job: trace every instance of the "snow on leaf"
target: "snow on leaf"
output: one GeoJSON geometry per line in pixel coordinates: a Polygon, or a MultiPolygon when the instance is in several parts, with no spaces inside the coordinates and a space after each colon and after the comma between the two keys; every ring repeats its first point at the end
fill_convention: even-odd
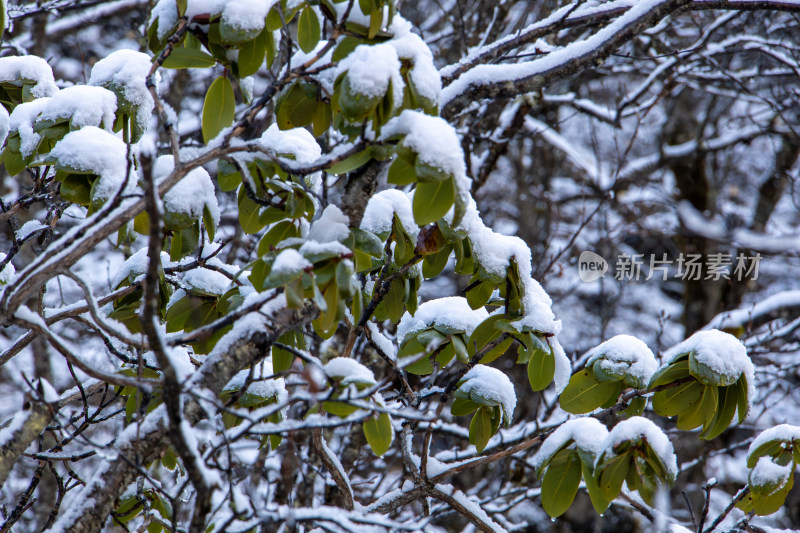
{"type": "Polygon", "coordinates": [[[506,425],[510,424],[513,415],[517,400],[514,387],[507,375],[498,369],[484,365],[478,364],[468,371],[464,376],[457,390],[466,396],[479,398],[490,404],[501,406],[504,420],[506,425]]]}
{"type": "Polygon", "coordinates": [[[627,377],[626,382],[630,387],[645,387],[658,366],[654,355],[647,345],[638,338],[628,335],[618,335],[600,344],[588,352],[589,358],[586,363],[586,367],[599,365],[603,371],[616,377],[627,377]]]}

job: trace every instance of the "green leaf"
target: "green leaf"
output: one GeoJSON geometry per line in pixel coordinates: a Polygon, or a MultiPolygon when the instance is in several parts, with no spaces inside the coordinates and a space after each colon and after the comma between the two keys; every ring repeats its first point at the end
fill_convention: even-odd
{"type": "Polygon", "coordinates": [[[560,451],[553,457],[548,466],[541,484],[541,499],[544,510],[550,517],[557,517],[563,514],[571,505],[575,497],[581,478],[581,461],[576,451],[566,449],[560,451]]]}
{"type": "Polygon", "coordinates": [[[244,232],[248,234],[254,234],[261,230],[266,225],[260,221],[259,216],[262,207],[246,195],[243,184],[240,188],[238,198],[239,214],[239,222],[244,232]]]}
{"type": "Polygon", "coordinates": [[[235,100],[233,88],[229,80],[225,76],[220,76],[211,84],[206,95],[203,108],[202,119],[202,130],[204,143],[207,144],[213,139],[226,127],[231,125],[235,117],[235,100]]]}
{"type": "Polygon", "coordinates": [[[91,185],[90,176],[75,174],[68,174],[61,183],[60,188],[60,195],[64,200],[84,206],[88,205],[91,200],[91,185]]]}
{"type": "Polygon", "coordinates": [[[666,365],[659,369],[651,378],[649,388],[653,388],[671,383],[680,379],[686,378],[690,375],[688,358],[686,358],[668,365],[666,365]]]}
{"type": "Polygon", "coordinates": [[[414,165],[410,164],[402,157],[396,157],[389,168],[387,179],[388,183],[403,186],[413,184],[416,180],[416,174],[414,165]]]}
{"type": "Polygon", "coordinates": [[[787,496],[793,485],[793,473],[786,484],[780,490],[768,495],[760,495],[755,491],[751,491],[754,512],[760,516],[766,516],[777,512],[784,504],[787,496]]]}
{"type": "Polygon", "coordinates": [[[405,280],[401,277],[397,277],[392,281],[388,292],[384,299],[385,308],[390,320],[396,323],[401,319],[405,310],[404,302],[405,296],[405,280]]]}
{"type": "Polygon", "coordinates": [[[393,432],[390,418],[387,413],[381,413],[376,417],[369,417],[363,424],[363,429],[367,442],[375,455],[380,456],[387,452],[392,442],[393,432]]]}
{"type": "Polygon", "coordinates": [[[559,402],[562,409],[573,414],[581,414],[588,413],[601,406],[613,399],[619,388],[618,383],[599,383],[591,370],[584,369],[571,377],[569,383],[559,397],[559,402]]]}
{"type": "Polygon", "coordinates": [[[216,225],[209,209],[207,205],[204,205],[203,209],[203,213],[202,217],[204,226],[209,242],[213,242],[214,240],[216,229],[216,225]]]}
{"type": "Polygon", "coordinates": [[[484,281],[479,283],[466,292],[466,298],[468,303],[472,309],[477,309],[484,306],[490,299],[495,287],[493,283],[484,281]]]}
{"type": "Polygon", "coordinates": [[[161,460],[164,467],[172,471],[174,471],[177,466],[177,458],[171,447],[167,449],[167,450],[161,460]]]}
{"type": "Polygon", "coordinates": [[[297,227],[292,221],[286,220],[277,223],[267,231],[260,241],[258,247],[258,255],[262,256],[267,253],[281,242],[287,239],[299,236],[299,231],[297,227]]]}
{"type": "Polygon", "coordinates": [[[364,150],[362,151],[350,156],[345,159],[334,164],[328,168],[328,173],[338,175],[348,173],[359,168],[365,164],[372,158],[369,150],[364,150]]]}
{"type": "Polygon", "coordinates": [[[610,503],[609,501],[605,499],[601,490],[591,471],[591,467],[584,463],[583,462],[582,467],[583,478],[585,482],[588,493],[593,506],[596,512],[601,515],[606,511],[610,503]]]}
{"type": "Polygon", "coordinates": [[[772,457],[778,454],[783,448],[783,441],[780,439],[773,439],[762,444],[748,454],[747,461],[747,467],[752,468],[756,466],[758,459],[764,456],[772,457]]]}
{"type": "Polygon", "coordinates": [[[323,409],[330,414],[344,418],[348,416],[354,412],[359,409],[357,407],[344,402],[336,401],[324,401],[323,404],[323,409]]]}
{"type": "Polygon", "coordinates": [[[320,40],[321,34],[321,29],[319,21],[315,12],[311,7],[306,7],[300,14],[298,21],[298,43],[300,47],[304,52],[308,53],[312,51],[320,40]]]}
{"type": "Polygon", "coordinates": [[[704,386],[696,381],[692,381],[657,392],[653,395],[651,400],[654,411],[659,415],[669,417],[675,416],[688,410],[700,401],[704,386]]]}
{"type": "Polygon", "coordinates": [[[604,498],[609,502],[615,499],[619,495],[623,482],[627,476],[630,463],[630,457],[626,454],[616,457],[607,463],[603,468],[599,469],[598,485],[604,498]]]}
{"type": "Polygon", "coordinates": [[[533,391],[541,391],[548,387],[553,380],[555,369],[555,357],[551,350],[547,352],[537,349],[531,355],[528,362],[527,369],[528,377],[530,385],[533,391]]]}
{"type": "Polygon", "coordinates": [[[492,420],[490,408],[483,406],[474,415],[469,428],[469,442],[474,445],[479,453],[484,450],[493,433],[492,430],[492,420]]]}
{"type": "Polygon", "coordinates": [[[2,38],[3,34],[8,22],[7,5],[7,0],[2,0],[0,3],[0,38],[2,38]]]}
{"type": "Polygon", "coordinates": [[[713,420],[709,426],[700,436],[707,441],[715,438],[728,428],[733,419],[736,410],[737,402],[737,387],[734,385],[726,387],[719,388],[719,401],[716,414],[713,420]]]}
{"type": "Polygon", "coordinates": [[[351,36],[347,36],[340,40],[332,55],[332,62],[337,63],[349,55],[358,45],[365,44],[369,44],[370,41],[351,36]]]}
{"type": "Polygon", "coordinates": [[[166,68],[173,69],[200,68],[208,68],[212,67],[216,64],[216,60],[209,54],[198,49],[182,47],[176,47],[164,61],[162,66],[166,68]]]}
{"type": "Polygon", "coordinates": [[[738,387],[737,400],[738,422],[741,424],[745,419],[748,413],[749,405],[749,395],[747,382],[745,377],[743,374],[735,385],[738,387]]]}
{"type": "Polygon", "coordinates": [[[412,206],[414,218],[418,225],[422,226],[434,222],[446,215],[449,210],[452,206],[455,198],[455,184],[453,178],[443,181],[428,183],[418,183],[415,192],[412,206]]]}
{"type": "Polygon", "coordinates": [[[238,64],[238,73],[240,77],[245,77],[256,73],[264,63],[267,46],[267,31],[265,28],[255,39],[245,42],[239,47],[238,64]]]}
{"type": "Polygon", "coordinates": [[[451,414],[454,416],[464,416],[472,413],[477,410],[480,406],[468,398],[460,398],[455,398],[451,407],[451,414]]]}
{"type": "Polygon", "coordinates": [[[452,250],[449,246],[445,246],[444,248],[434,254],[425,256],[422,266],[422,271],[424,278],[429,279],[438,276],[446,266],[450,257],[452,250]]]}
{"type": "Polygon", "coordinates": [[[712,385],[702,385],[703,391],[700,400],[694,403],[690,407],[679,414],[676,423],[676,428],[687,431],[706,424],[706,421],[713,417],[718,402],[717,387],[712,385]]]}

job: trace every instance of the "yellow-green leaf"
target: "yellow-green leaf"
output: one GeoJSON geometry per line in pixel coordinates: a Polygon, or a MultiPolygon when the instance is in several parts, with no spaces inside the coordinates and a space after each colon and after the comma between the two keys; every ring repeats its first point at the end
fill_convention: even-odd
{"type": "Polygon", "coordinates": [[[541,499],[544,510],[552,517],[557,517],[563,514],[571,505],[575,497],[581,478],[581,461],[576,451],[567,449],[559,452],[553,457],[548,466],[541,484],[541,499]]]}
{"type": "Polygon", "coordinates": [[[213,139],[226,127],[231,125],[235,117],[235,100],[233,88],[229,80],[225,76],[220,76],[211,84],[206,95],[203,108],[202,121],[202,130],[204,142],[207,144],[213,139]]]}
{"type": "Polygon", "coordinates": [[[392,442],[393,434],[390,417],[387,413],[381,413],[376,417],[369,417],[363,424],[363,428],[366,439],[370,447],[377,456],[382,456],[389,448],[392,442]]]}
{"type": "Polygon", "coordinates": [[[455,184],[453,178],[442,181],[423,183],[418,183],[415,191],[412,205],[414,218],[418,225],[422,226],[436,221],[446,215],[449,210],[452,206],[455,198],[455,184]]]}
{"type": "Polygon", "coordinates": [[[306,7],[302,11],[298,20],[298,43],[300,47],[304,52],[308,53],[312,51],[320,40],[321,32],[320,24],[317,16],[311,7],[306,7]]]}

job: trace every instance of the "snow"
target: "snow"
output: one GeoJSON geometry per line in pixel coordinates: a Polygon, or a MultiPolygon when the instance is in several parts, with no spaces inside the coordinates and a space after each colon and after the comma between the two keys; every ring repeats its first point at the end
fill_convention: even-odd
{"type": "Polygon", "coordinates": [[[185,286],[207,293],[217,295],[222,295],[230,288],[231,280],[222,273],[200,267],[188,271],[184,276],[182,281],[185,286]]]}
{"type": "Polygon", "coordinates": [[[289,278],[298,275],[306,269],[314,266],[296,250],[291,248],[287,248],[280,252],[273,264],[270,272],[270,276],[283,277],[289,278]]]}
{"type": "Polygon", "coordinates": [[[3,146],[7,137],[11,127],[10,120],[10,116],[8,112],[4,106],[0,105],[0,146],[3,146]]]}
{"type": "Polygon", "coordinates": [[[558,339],[555,337],[551,337],[548,341],[553,350],[555,357],[554,385],[556,394],[560,394],[565,389],[569,382],[571,375],[571,366],[570,361],[558,339]]]}
{"type": "MultiPolygon", "coordinates": [[[[629,10],[585,40],[575,41],[564,47],[536,60],[512,64],[477,65],[471,68],[442,90],[441,103],[444,107],[451,101],[476,86],[497,84],[504,81],[511,82],[541,76],[581,57],[591,54],[635,21],[639,20],[668,0],[642,0],[633,4],[629,10]]],[[[554,18],[556,13],[547,18],[554,18]]]]}
{"type": "Polygon", "coordinates": [[[487,400],[501,406],[506,425],[510,424],[513,415],[517,400],[514,387],[507,375],[498,369],[484,365],[478,364],[468,371],[464,376],[461,384],[458,389],[461,393],[483,400],[487,400]]]}
{"type": "Polygon", "coordinates": [[[632,381],[629,385],[639,388],[646,386],[653,374],[658,369],[658,364],[653,353],[645,343],[638,338],[628,335],[618,335],[602,343],[588,352],[589,358],[586,363],[587,367],[599,365],[601,369],[614,376],[621,377],[630,377],[632,381]]]}
{"type": "MultiPolygon", "coordinates": [[[[15,274],[16,272],[14,265],[9,261],[5,266],[0,273],[0,285],[4,285],[9,283],[15,274]]],[[[5,253],[0,252],[0,262],[4,261],[7,256],[5,253]]]]}
{"type": "Polygon", "coordinates": [[[17,240],[21,241],[25,239],[32,234],[37,231],[49,228],[50,227],[42,223],[38,220],[30,220],[24,224],[17,230],[16,235],[17,240]]]}
{"type": "Polygon", "coordinates": [[[397,215],[404,229],[415,243],[420,229],[414,220],[410,199],[405,193],[396,189],[388,189],[377,193],[370,198],[361,221],[360,228],[382,237],[388,236],[392,229],[393,215],[397,215]]]}
{"type": "MultiPolygon", "coordinates": [[[[265,27],[265,20],[269,10],[278,0],[228,0],[224,5],[222,12],[222,20],[227,24],[239,30],[246,31],[259,31],[265,27]]],[[[195,2],[189,1],[188,4],[194,4],[200,2],[195,2]]]]}
{"type": "Polygon", "coordinates": [[[51,96],[58,92],[58,88],[55,84],[52,69],[44,59],[34,56],[9,56],[0,58],[0,83],[9,82],[36,81],[36,83],[31,89],[31,94],[37,99],[51,96]]]}
{"type": "Polygon", "coordinates": [[[600,445],[597,457],[598,462],[604,454],[614,455],[614,447],[626,441],[637,442],[646,441],[664,465],[670,478],[674,479],[677,474],[677,460],[671,442],[665,433],[651,421],[643,417],[635,416],[620,422],[612,429],[600,445]]]}
{"type": "Polygon", "coordinates": [[[776,490],[784,486],[793,472],[795,467],[795,463],[791,461],[786,465],[782,466],[772,461],[771,457],[762,456],[758,461],[751,471],[749,477],[749,482],[751,486],[762,487],[769,487],[774,486],[776,490]]]}
{"type": "MultiPolygon", "coordinates": [[[[214,185],[207,171],[202,166],[192,170],[185,176],[171,189],[163,197],[165,211],[170,213],[182,215],[193,220],[200,220],[203,215],[203,208],[207,207],[215,224],[219,224],[221,214],[216,197],[214,185]]],[[[165,179],[174,169],[174,158],[170,155],[163,155],[156,160],[153,171],[155,180],[159,182],[165,179]]]]}
{"type": "Polygon", "coordinates": [[[730,311],[726,311],[718,315],[709,322],[709,327],[718,328],[730,328],[740,326],[745,326],[757,318],[787,307],[796,307],[800,306],[800,290],[785,290],[767,297],[751,305],[730,311]]]}
{"type": "MultiPolygon", "coordinates": [[[[154,107],[154,101],[151,94],[146,85],[146,79],[152,66],[149,55],[132,50],[118,50],[97,62],[92,68],[89,84],[95,86],[102,86],[119,93],[131,105],[136,107],[137,121],[141,124],[147,124],[154,107]]],[[[158,72],[154,81],[158,87],[158,72]]]]}
{"type": "Polygon", "coordinates": [[[471,309],[466,299],[462,297],[446,297],[427,301],[420,305],[414,316],[406,312],[399,323],[397,329],[397,338],[403,341],[412,334],[433,325],[439,325],[459,331],[465,331],[467,336],[471,335],[475,328],[490,315],[483,307],[475,310],[471,309]]]}
{"type": "Polygon", "coordinates": [[[695,359],[717,373],[726,385],[732,385],[744,374],[748,385],[750,403],[755,394],[754,381],[754,367],[748,355],[745,346],[733,335],[714,329],[697,332],[687,339],[667,351],[665,355],[670,362],[687,353],[691,353],[695,359]]]}
{"type": "Polygon", "coordinates": [[[387,31],[394,36],[386,43],[394,48],[399,59],[411,61],[412,66],[408,73],[417,94],[428,100],[434,105],[438,104],[439,96],[442,87],[441,78],[434,64],[432,52],[422,38],[411,31],[411,24],[399,15],[395,15],[387,31]]]}
{"type": "Polygon", "coordinates": [[[566,421],[547,437],[532,460],[533,465],[538,471],[562,448],[573,442],[578,449],[586,451],[596,457],[600,452],[603,441],[608,435],[608,429],[595,418],[586,417],[566,421]]]}
{"type": "Polygon", "coordinates": [[[451,497],[490,528],[493,532],[500,533],[505,533],[508,531],[492,520],[483,508],[476,502],[470,499],[463,491],[456,489],[451,485],[447,484],[437,484],[434,488],[451,497]]]}
{"type": "MultiPolygon", "coordinates": [[[[304,255],[309,255],[333,253],[343,256],[347,256],[351,253],[350,249],[337,241],[333,241],[322,243],[312,240],[307,241],[300,247],[299,252],[304,255]]],[[[284,243],[288,243],[288,238],[284,243]]]]}
{"type": "Polygon", "coordinates": [[[747,454],[748,460],[753,452],[759,447],[764,444],[771,441],[779,440],[786,443],[797,442],[800,446],[800,426],[796,426],[787,424],[781,424],[767,429],[762,432],[754,439],[749,448],[747,454]]]}
{"type": "Polygon", "coordinates": [[[332,359],[322,367],[326,374],[333,379],[341,379],[341,384],[344,388],[351,384],[364,384],[371,386],[376,384],[374,374],[366,367],[353,359],[345,357],[337,357],[332,359]]]}
{"type": "Polygon", "coordinates": [[[340,208],[334,205],[328,205],[319,218],[312,223],[307,238],[319,242],[343,241],[349,236],[350,232],[348,225],[350,219],[342,212],[340,208]]]}
{"type": "Polygon", "coordinates": [[[397,136],[404,136],[401,144],[417,153],[420,160],[429,165],[435,167],[468,183],[463,153],[459,139],[455,129],[442,118],[431,116],[415,110],[404,110],[400,115],[391,119],[382,129],[381,140],[385,140],[397,136]]]}
{"type": "MultiPolygon", "coordinates": [[[[111,284],[112,288],[118,288],[123,281],[127,280],[131,283],[138,278],[145,275],[147,271],[149,262],[147,246],[132,254],[129,258],[125,260],[112,279],[111,284]]],[[[170,264],[169,255],[165,252],[161,252],[162,265],[166,266],[170,264]]]]}
{"type": "Polygon", "coordinates": [[[339,62],[335,72],[335,78],[339,79],[339,75],[347,74],[347,80],[353,92],[370,98],[379,98],[386,94],[391,85],[393,102],[395,109],[401,107],[403,102],[403,90],[405,85],[400,74],[401,65],[395,48],[388,44],[378,44],[376,45],[359,45],[345,58],[339,62]]]}
{"type": "Polygon", "coordinates": [[[40,98],[31,102],[23,103],[16,106],[10,115],[9,120],[10,131],[19,133],[20,140],[20,153],[25,158],[31,155],[38,148],[41,136],[33,130],[35,121],[47,104],[50,98],[40,98]]]}
{"type": "Polygon", "coordinates": [[[312,134],[304,128],[296,128],[283,131],[278,128],[277,124],[272,124],[262,135],[258,144],[264,149],[278,156],[289,159],[294,163],[302,165],[310,165],[320,158],[322,151],[312,134]]]}
{"type": "MultiPolygon", "coordinates": [[[[93,200],[106,200],[112,197],[119,189],[125,180],[128,165],[127,160],[127,145],[115,135],[93,126],[87,126],[76,131],[70,132],[56,144],[50,153],[50,157],[56,160],[60,166],[96,174],[100,177],[93,187],[93,200]]],[[[125,187],[125,192],[132,192],[136,186],[136,178],[130,177],[125,187]]]]}
{"type": "Polygon", "coordinates": [[[68,118],[72,128],[81,128],[85,126],[99,126],[103,125],[105,130],[111,131],[114,123],[117,106],[116,94],[102,87],[86,86],[81,85],[66,88],[56,93],[47,101],[37,122],[49,120],[57,122],[68,118]]]}
{"type": "Polygon", "coordinates": [[[379,347],[382,352],[392,360],[396,360],[397,354],[397,348],[391,340],[378,330],[377,325],[373,322],[367,322],[366,326],[369,331],[372,342],[379,347]]]}
{"type": "Polygon", "coordinates": [[[19,410],[14,416],[8,425],[0,429],[0,449],[2,449],[14,439],[18,438],[17,434],[24,426],[33,411],[29,410],[19,410]]]}
{"type": "MultiPolygon", "coordinates": [[[[253,380],[247,388],[245,392],[261,398],[273,398],[279,406],[288,401],[288,392],[285,385],[285,380],[281,378],[261,379],[261,376],[269,376],[273,375],[273,369],[271,360],[265,360],[260,366],[260,370],[253,371],[253,380]]],[[[232,392],[240,390],[244,385],[250,372],[248,368],[237,373],[223,388],[223,392],[232,392]]]]}

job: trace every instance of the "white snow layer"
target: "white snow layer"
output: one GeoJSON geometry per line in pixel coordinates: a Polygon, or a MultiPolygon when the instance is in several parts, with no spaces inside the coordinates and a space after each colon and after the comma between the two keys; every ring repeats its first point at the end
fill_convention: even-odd
{"type": "Polygon", "coordinates": [[[95,86],[102,86],[117,91],[131,104],[137,107],[137,121],[146,125],[154,107],[154,101],[151,94],[146,85],[146,79],[152,66],[150,57],[146,54],[132,50],[118,50],[100,60],[93,66],[88,84],[95,86]]]}
{"type": "MultiPolygon", "coordinates": [[[[220,220],[220,212],[213,183],[207,171],[202,166],[192,170],[164,195],[163,199],[165,209],[171,213],[180,214],[198,221],[203,215],[203,208],[207,207],[215,224],[218,225],[220,220]]],[[[174,160],[172,155],[164,155],[157,158],[153,171],[156,182],[160,182],[168,176],[174,168],[174,160]]]]}
{"type": "Polygon", "coordinates": [[[309,231],[308,238],[318,242],[344,241],[349,236],[350,232],[348,225],[350,219],[336,206],[331,204],[327,206],[319,218],[312,223],[309,231]]]}
{"type": "Polygon", "coordinates": [[[412,334],[432,325],[440,325],[457,330],[464,330],[468,337],[479,324],[489,316],[488,312],[482,307],[475,310],[471,309],[466,299],[462,297],[447,297],[427,301],[420,305],[413,318],[407,311],[403,316],[397,327],[397,338],[402,341],[412,334]]]}
{"type": "Polygon", "coordinates": [[[383,97],[391,87],[392,93],[392,98],[395,108],[401,107],[403,102],[403,90],[405,85],[400,74],[401,65],[395,48],[388,44],[378,44],[376,45],[359,45],[345,58],[339,62],[335,74],[335,78],[346,73],[350,88],[356,93],[371,98],[383,97]]]}
{"type": "Polygon", "coordinates": [[[383,128],[381,134],[382,141],[400,135],[405,136],[401,144],[414,151],[423,162],[459,178],[466,179],[466,170],[463,153],[458,136],[454,128],[442,118],[431,116],[415,110],[404,110],[400,115],[391,119],[383,128]]]}
{"type": "Polygon", "coordinates": [[[41,136],[33,131],[34,123],[48,102],[50,98],[43,97],[30,102],[20,104],[16,106],[10,115],[9,122],[10,132],[16,131],[20,138],[20,153],[25,158],[29,156],[38,148],[41,138],[41,136]]]}
{"type": "Polygon", "coordinates": [[[185,286],[210,294],[221,295],[228,291],[232,281],[222,273],[201,267],[193,269],[185,274],[182,281],[185,286]]]}
{"type": "Polygon", "coordinates": [[[410,199],[405,193],[396,189],[388,189],[377,193],[370,198],[361,221],[360,228],[382,237],[388,236],[392,229],[393,217],[397,215],[404,229],[415,243],[420,229],[414,220],[410,199]]]}
{"type": "MultiPolygon", "coordinates": [[[[73,131],[64,136],[54,147],[50,153],[50,157],[55,158],[60,166],[82,171],[89,172],[99,175],[99,181],[93,185],[93,199],[106,200],[112,197],[124,184],[128,167],[127,158],[127,147],[124,142],[114,135],[108,132],[93,126],[86,126],[77,131],[73,131]]],[[[136,178],[129,177],[125,186],[125,192],[132,192],[136,185],[136,178]]]]}
{"type": "Polygon", "coordinates": [[[57,122],[68,118],[72,128],[81,128],[85,126],[103,126],[106,131],[111,131],[114,123],[117,106],[116,94],[102,87],[86,86],[73,86],[61,90],[52,96],[42,110],[41,114],[37,121],[51,120],[57,122]]]}
{"type": "Polygon", "coordinates": [[[602,343],[589,351],[589,358],[585,366],[599,365],[601,369],[612,375],[619,376],[629,375],[635,382],[635,387],[645,387],[657,369],[658,365],[653,353],[645,343],[638,338],[628,335],[618,335],[602,343]]]}
{"type": "Polygon", "coordinates": [[[321,148],[311,133],[303,128],[297,128],[286,130],[280,130],[276,124],[272,124],[262,135],[259,141],[261,147],[277,156],[287,158],[300,165],[309,165],[315,162],[321,155],[321,148]]]}
{"type": "Polygon", "coordinates": [[[314,266],[296,250],[291,248],[287,248],[279,253],[274,262],[270,274],[272,276],[287,276],[287,278],[291,276],[298,275],[308,268],[314,266]]]}
{"type": "Polygon", "coordinates": [[[324,365],[323,369],[328,376],[334,379],[340,379],[341,386],[345,387],[351,384],[363,384],[371,386],[376,384],[374,374],[368,368],[351,358],[345,357],[337,357],[332,359],[324,365]]]}
{"type": "Polygon", "coordinates": [[[754,377],[754,367],[748,355],[745,347],[735,336],[715,329],[697,332],[684,341],[673,347],[665,353],[666,358],[671,362],[684,354],[693,352],[696,360],[711,369],[722,377],[726,384],[733,384],[744,374],[748,387],[748,403],[752,403],[755,394],[754,377]]]}
{"type": "Polygon", "coordinates": [[[501,406],[505,423],[510,424],[513,415],[517,400],[514,387],[509,378],[502,371],[486,365],[478,364],[466,373],[458,390],[466,394],[487,400],[501,406]]]}
{"type": "MultiPolygon", "coordinates": [[[[288,392],[285,385],[285,380],[281,378],[261,379],[262,374],[264,377],[273,375],[273,369],[271,361],[265,360],[260,366],[260,371],[256,369],[253,373],[254,380],[250,383],[245,392],[263,398],[274,398],[278,404],[285,403],[288,399],[288,392]]],[[[248,368],[237,373],[224,387],[223,392],[232,392],[240,390],[244,385],[250,372],[248,368]]]]}
{"type": "Polygon", "coordinates": [[[603,454],[614,454],[614,447],[626,441],[646,441],[664,465],[670,477],[674,478],[677,473],[677,460],[671,442],[665,433],[651,421],[643,417],[635,416],[620,422],[611,430],[600,446],[600,451],[597,456],[598,461],[603,454]]]}
{"type": "Polygon", "coordinates": [[[44,59],[34,56],[9,56],[0,58],[0,83],[7,82],[36,82],[31,89],[31,94],[36,98],[48,97],[58,92],[58,88],[55,84],[52,69],[44,59]]]}
{"type": "Polygon", "coordinates": [[[781,424],[762,431],[753,441],[748,449],[747,458],[749,459],[752,454],[757,448],[766,443],[771,441],[778,440],[789,443],[796,442],[800,446],[800,426],[796,426],[787,424],[781,424]]]}
{"type": "Polygon", "coordinates": [[[772,461],[770,457],[762,456],[750,472],[749,479],[750,486],[765,487],[774,486],[776,490],[786,485],[795,467],[794,462],[790,461],[787,465],[782,466],[772,461]]]}
{"type": "MultiPolygon", "coordinates": [[[[4,268],[0,272],[0,285],[4,285],[9,283],[13,277],[16,272],[14,265],[9,261],[4,268]]],[[[0,252],[0,262],[4,261],[7,256],[5,253],[0,252]]]]}
{"type": "Polygon", "coordinates": [[[591,453],[596,457],[601,449],[604,438],[608,436],[608,429],[595,418],[586,417],[566,421],[547,437],[532,460],[534,467],[539,469],[560,450],[573,442],[577,448],[591,453]]]}

